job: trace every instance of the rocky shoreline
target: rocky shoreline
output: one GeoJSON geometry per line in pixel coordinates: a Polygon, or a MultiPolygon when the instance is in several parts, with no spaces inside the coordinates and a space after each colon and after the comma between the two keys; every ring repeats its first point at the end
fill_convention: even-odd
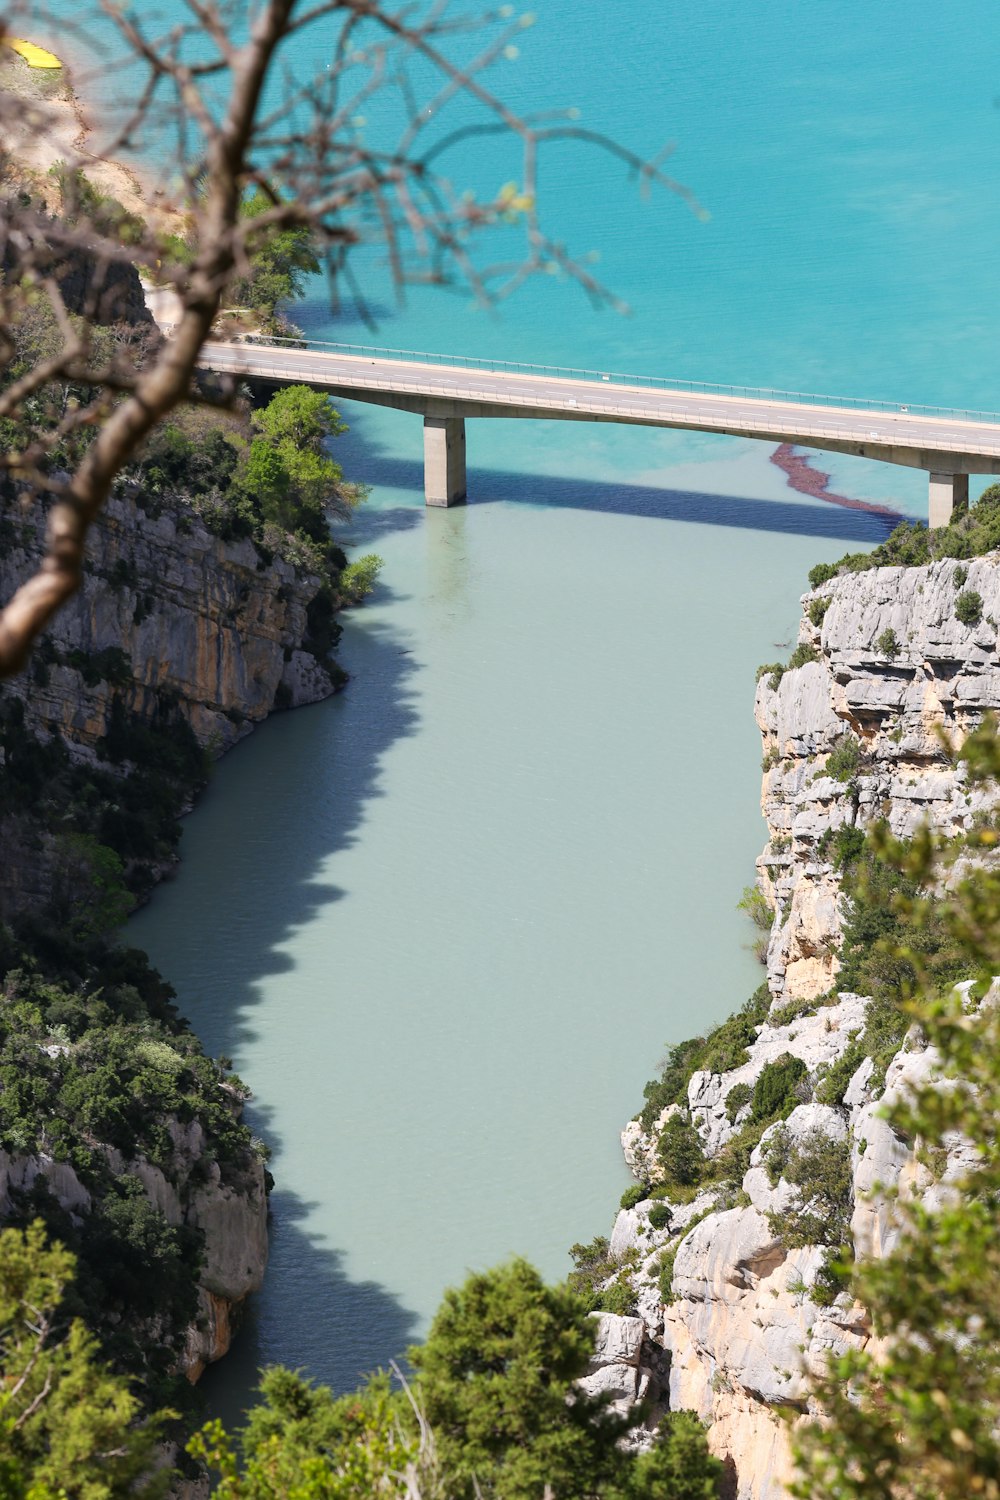
{"type": "Polygon", "coordinates": [[[975,828],[993,799],[967,784],[963,766],[944,753],[941,733],[958,745],[987,712],[1000,710],[997,625],[1000,615],[1000,554],[963,562],[947,558],[919,568],[882,567],[841,575],[804,596],[795,667],[762,669],[754,707],[763,747],[762,805],[770,838],[758,861],[758,887],[774,913],[766,952],[767,988],[701,1046],[724,1061],[701,1067],[695,1050],[670,1103],[629,1123],[622,1134],[623,1153],[640,1186],[625,1196],[606,1249],[601,1295],[632,1302],[627,1313],[604,1311],[592,1382],[626,1405],[645,1395],[656,1399],[650,1426],[664,1409],[692,1408],[706,1421],[711,1449],[726,1462],[732,1500],[778,1500],[791,1473],[789,1414],[814,1414],[807,1379],[834,1353],[870,1343],[868,1315],[829,1274],[838,1241],[852,1244],[855,1256],[887,1254],[898,1237],[890,1200],[893,1189],[931,1200],[968,1166],[967,1149],[958,1144],[933,1176],[881,1116],[886,1101],[929,1075],[935,1058],[912,1032],[878,1052],[871,998],[838,987],[847,910],[841,853],[878,820],[904,839],[927,823],[951,837],[975,828]],[[956,598],[967,588],[981,600],[979,619],[967,624],[956,613],[956,598]],[[697,1161],[689,1186],[677,1188],[679,1144],[697,1161]]]}

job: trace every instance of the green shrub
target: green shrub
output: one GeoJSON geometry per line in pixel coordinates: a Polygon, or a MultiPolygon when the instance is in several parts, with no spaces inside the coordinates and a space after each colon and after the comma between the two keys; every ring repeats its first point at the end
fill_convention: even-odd
{"type": "Polygon", "coordinates": [[[600,1291],[598,1301],[598,1310],[621,1316],[636,1316],[636,1294],[626,1273],[621,1273],[614,1281],[600,1291]]]}
{"type": "Polygon", "coordinates": [[[798,1085],[809,1075],[804,1061],[786,1052],[774,1061],[766,1064],[754,1085],[752,1099],[752,1119],[756,1122],[767,1121],[786,1117],[798,1103],[798,1085]]]}
{"type": "Polygon", "coordinates": [[[801,1138],[795,1147],[788,1150],[778,1175],[798,1190],[793,1204],[782,1212],[770,1212],[768,1218],[772,1232],[779,1234],[786,1247],[793,1248],[815,1245],[839,1247],[848,1240],[853,1201],[850,1147],[846,1140],[834,1140],[821,1129],[814,1129],[801,1138]]]}
{"type": "Polygon", "coordinates": [[[810,588],[814,590],[836,577],[838,573],[839,564],[819,563],[809,570],[808,579],[810,588]]]}
{"type": "Polygon", "coordinates": [[[965,589],[956,596],[954,610],[956,618],[962,623],[970,627],[975,626],[981,620],[983,603],[982,598],[978,591],[965,589]]]}
{"type": "Polygon", "coordinates": [[[964,565],[960,564],[955,567],[952,576],[952,581],[956,589],[960,590],[966,582],[968,577],[968,570],[964,565]]]}
{"type": "Polygon", "coordinates": [[[759,666],[756,671],[755,681],[759,682],[765,675],[769,677],[769,686],[772,691],[777,691],[781,678],[786,670],[785,663],[770,663],[759,666]]]}
{"type": "Polygon", "coordinates": [[[672,1217],[670,1206],[666,1202],[658,1201],[651,1206],[648,1215],[649,1224],[654,1230],[658,1230],[669,1227],[672,1217]]]}
{"type": "Polygon", "coordinates": [[[702,1070],[718,1073],[731,1071],[748,1060],[748,1047],[756,1038],[757,1026],[766,1019],[771,1000],[767,982],[761,984],[740,1010],[719,1025],[705,1037],[695,1037],[673,1046],[663,1064],[660,1077],[647,1083],[644,1089],[645,1104],[638,1118],[644,1130],[649,1131],[662,1111],[672,1103],[686,1104],[689,1082],[695,1072],[702,1070]]]}
{"type": "Polygon", "coordinates": [[[886,627],[880,634],[875,642],[876,650],[882,655],[891,659],[899,653],[900,643],[893,627],[886,627]]]}
{"type": "Polygon", "coordinates": [[[837,739],[828,757],[823,772],[834,779],[845,783],[853,779],[858,773],[862,765],[862,752],[860,743],[853,734],[846,732],[837,739]]]}
{"type": "Polygon", "coordinates": [[[659,1261],[658,1284],[661,1300],[664,1305],[669,1305],[674,1299],[672,1286],[674,1267],[679,1242],[664,1250],[659,1261]]]}
{"type": "Polygon", "coordinates": [[[803,642],[796,646],[789,660],[787,670],[794,670],[819,659],[819,653],[815,647],[808,643],[803,642]]]}
{"type": "Polygon", "coordinates": [[[737,904],[737,909],[746,913],[756,927],[762,931],[769,932],[772,926],[774,913],[761,889],[755,885],[744,887],[741,898],[737,904]]]}
{"type": "Polygon", "coordinates": [[[623,1190],[620,1200],[620,1209],[625,1210],[631,1209],[649,1196],[650,1190],[648,1184],[636,1183],[623,1190]]]}
{"type": "Polygon", "coordinates": [[[730,1124],[734,1124],[739,1111],[752,1100],[753,1090],[749,1084],[740,1082],[731,1088],[725,1098],[726,1112],[727,1118],[730,1124]]]}
{"type": "Polygon", "coordinates": [[[660,1133],[656,1149],[657,1159],[662,1167],[667,1183],[681,1187],[695,1186],[700,1179],[704,1164],[704,1152],[700,1136],[688,1117],[677,1112],[668,1119],[660,1133]]]}
{"type": "Polygon", "coordinates": [[[808,609],[808,616],[812,624],[820,628],[833,599],[829,596],[822,596],[809,602],[808,609]]]}
{"type": "Polygon", "coordinates": [[[371,552],[350,562],[341,572],[338,581],[338,590],[346,600],[353,603],[359,602],[373,591],[378,574],[384,564],[382,558],[371,552]]]}

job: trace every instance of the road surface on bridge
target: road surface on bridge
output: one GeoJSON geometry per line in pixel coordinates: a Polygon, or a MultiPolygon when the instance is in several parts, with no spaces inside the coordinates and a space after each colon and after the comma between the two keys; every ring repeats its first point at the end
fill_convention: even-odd
{"type": "Polygon", "coordinates": [[[427,362],[369,354],[342,353],[336,348],[298,348],[273,344],[212,342],[204,347],[201,368],[248,379],[307,384],[358,400],[399,407],[435,417],[522,417],[614,422],[723,433],[851,453],[919,468],[956,473],[1000,473],[1000,417],[992,414],[970,415],[887,408],[885,403],[867,407],[774,395],[729,393],[720,388],[696,391],[625,383],[628,378],[525,373],[524,369],[427,362]]]}

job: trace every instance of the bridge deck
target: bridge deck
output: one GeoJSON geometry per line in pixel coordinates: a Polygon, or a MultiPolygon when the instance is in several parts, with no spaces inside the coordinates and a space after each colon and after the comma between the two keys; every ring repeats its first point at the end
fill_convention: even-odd
{"type": "Polygon", "coordinates": [[[884,402],[870,408],[751,395],[622,384],[619,377],[586,378],[401,359],[323,349],[240,343],[207,344],[201,362],[203,369],[247,379],[305,384],[339,393],[346,398],[400,407],[437,418],[484,417],[527,417],[587,421],[605,421],[723,433],[839,451],[949,474],[1000,473],[1000,419],[888,408],[884,402]]]}

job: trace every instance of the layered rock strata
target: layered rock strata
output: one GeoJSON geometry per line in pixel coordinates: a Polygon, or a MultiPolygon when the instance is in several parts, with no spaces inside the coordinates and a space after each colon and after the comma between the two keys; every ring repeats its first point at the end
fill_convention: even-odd
{"type": "Polygon", "coordinates": [[[638,1179],[654,1186],[663,1176],[659,1137],[673,1116],[694,1126],[707,1159],[717,1158],[751,1120],[753,1089],[766,1069],[793,1058],[796,1108],[763,1131],[740,1181],[702,1191],[685,1203],[648,1199],[618,1213],[610,1256],[630,1277],[641,1331],[630,1332],[632,1344],[660,1348],[669,1363],[669,1405],[696,1410],[708,1424],[711,1448],[726,1459],[735,1500],[777,1500],[791,1472],[789,1430],[780,1412],[813,1412],[806,1378],[834,1352],[866,1344],[872,1335],[865,1311],[844,1293],[830,1296],[824,1246],[788,1242],[788,1217],[808,1203],[808,1192],[782,1175],[798,1154],[812,1152],[839,1163],[849,1189],[847,1222],[857,1255],[885,1255],[898,1233],[886,1188],[927,1196],[945,1191],[966,1164],[959,1142],[935,1182],[881,1115],[888,1098],[932,1075],[936,1058],[911,1033],[881,1079],[870,1057],[862,1057],[838,1103],[818,1103],[816,1088],[866,1026],[867,998],[835,989],[845,908],[832,848],[838,829],[885,819],[895,834],[908,837],[926,820],[948,835],[966,831],[996,798],[967,784],[963,768],[945,756],[941,735],[959,743],[987,711],[1000,711],[997,621],[1000,617],[1000,558],[995,554],[963,564],[948,560],[917,568],[880,568],[837,578],[804,597],[797,668],[762,674],[755,707],[765,752],[762,804],[770,839],[758,862],[758,882],[776,912],[766,955],[771,1008],[739,1064],[722,1073],[696,1072],[689,1078],[686,1105],[672,1104],[646,1130],[637,1118],[622,1132],[625,1156],[638,1179]],[[980,595],[979,619],[964,624],[955,611],[963,589],[980,595]]]}
{"type": "MultiPolygon", "coordinates": [[[[321,580],[277,558],[264,557],[250,540],[225,540],[212,533],[181,498],[152,506],[133,490],[110,501],[91,533],[83,586],[36,649],[27,671],[3,686],[3,701],[21,700],[25,729],[43,744],[58,736],[72,760],[128,776],[130,763],[109,764],[101,746],[117,714],[151,726],[179,712],[208,754],[220,755],[277,707],[291,707],[328,697],[343,678],[337,667],[306,650],[310,606],[321,580]]],[[[140,1157],[126,1160],[112,1146],[103,1147],[111,1174],[135,1176],[170,1225],[196,1229],[204,1236],[196,1318],[188,1329],[180,1364],[191,1379],[227,1351],[239,1306],[262,1282],[267,1256],[267,1197],[263,1161],[249,1148],[238,1162],[217,1160],[198,1120],[168,1122],[174,1150],[164,1169],[140,1157]]],[[[40,824],[32,807],[20,807],[0,817],[0,920],[46,911],[61,856],[58,841],[40,824]]],[[[91,1195],[68,1163],[37,1154],[0,1155],[0,1221],[41,1176],[49,1191],[77,1222],[91,1210],[91,1195]]],[[[0,514],[0,599],[9,598],[43,556],[45,516],[8,502],[0,514]]],[[[238,1115],[242,1101],[221,1081],[226,1108],[238,1115]]]]}

